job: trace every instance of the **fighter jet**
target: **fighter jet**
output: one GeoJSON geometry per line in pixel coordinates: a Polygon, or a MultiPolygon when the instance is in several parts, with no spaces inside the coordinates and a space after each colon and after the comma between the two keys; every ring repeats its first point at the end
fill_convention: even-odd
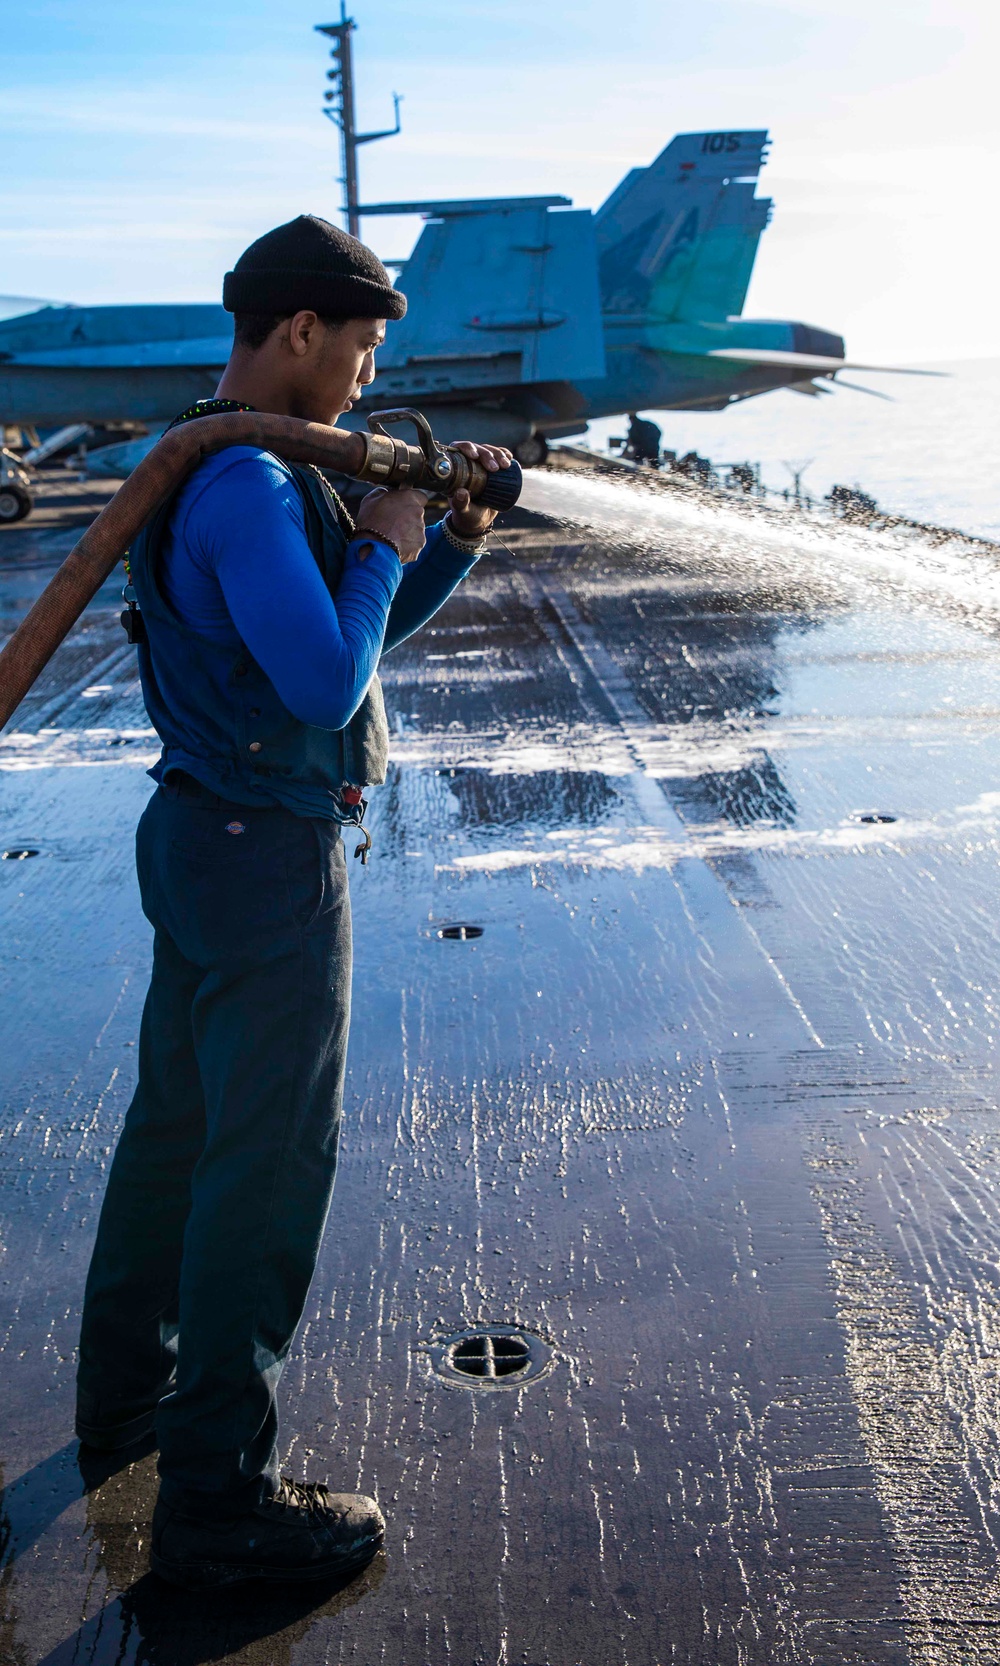
{"type": "MultiPolygon", "coordinates": [[[[596,213],[573,208],[567,197],[537,197],[379,204],[358,209],[361,216],[419,214],[426,223],[396,282],[410,300],[406,318],[390,329],[373,386],[346,421],[359,427],[379,408],[407,405],[424,411],[438,434],[509,444],[524,465],[543,462],[549,440],[585,431],[588,419],[644,409],[711,410],[782,387],[814,394],[844,370],[890,368],[849,365],[842,336],[800,322],[744,319],[741,314],[759,242],[773,205],[754,191],[769,141],[766,131],[707,131],[676,136],[649,167],[632,169],[596,213]]],[[[215,305],[47,307],[0,323],[0,420],[38,427],[137,420],[154,432],[192,402],[212,393],[231,347],[232,319],[215,305]]]]}

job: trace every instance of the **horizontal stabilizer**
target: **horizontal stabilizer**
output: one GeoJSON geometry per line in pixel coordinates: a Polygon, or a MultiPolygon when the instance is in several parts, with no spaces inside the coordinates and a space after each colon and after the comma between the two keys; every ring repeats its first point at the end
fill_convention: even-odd
{"type": "Polygon", "coordinates": [[[889,402],[894,402],[893,397],[879,390],[872,389],[859,384],[842,381],[836,383],[837,387],[857,392],[889,402]]]}
{"type": "Polygon", "coordinates": [[[842,359],[779,350],[744,348],[731,348],[709,349],[707,356],[745,364],[802,369],[807,375],[826,374],[843,370],[939,377],[948,376],[947,372],[908,367],[868,365],[842,359]]]}

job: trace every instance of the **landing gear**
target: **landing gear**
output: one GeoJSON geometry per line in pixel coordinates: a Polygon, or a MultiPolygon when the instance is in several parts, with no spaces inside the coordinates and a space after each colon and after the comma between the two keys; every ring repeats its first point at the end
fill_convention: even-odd
{"type": "Polygon", "coordinates": [[[545,463],[548,456],[549,448],[543,435],[535,433],[516,443],[513,448],[513,454],[518,463],[524,468],[540,466],[545,463]]]}
{"type": "Polygon", "coordinates": [[[30,512],[33,506],[33,501],[29,492],[17,486],[0,486],[0,524],[9,524],[25,518],[30,512]]]}

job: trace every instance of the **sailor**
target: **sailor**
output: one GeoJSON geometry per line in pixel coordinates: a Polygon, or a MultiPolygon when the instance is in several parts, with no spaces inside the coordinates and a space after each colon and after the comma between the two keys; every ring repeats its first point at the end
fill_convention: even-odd
{"type": "Polygon", "coordinates": [[[655,423],[648,419],[640,418],[637,413],[629,413],[629,425],[624,456],[638,462],[647,462],[655,466],[659,464],[662,431],[655,423]]]}
{"type": "MultiPolygon", "coordinates": [[[[152,795],[137,828],[137,861],[143,910],[154,928],[152,973],[140,1030],[138,1085],[113,1159],[86,1288],[78,1370],[77,1433],[86,1447],[119,1451],[156,1432],[161,1482],[152,1529],[152,1567],[175,1584],[207,1587],[241,1579],[340,1576],[366,1564],[379,1548],[385,1524],[374,1500],[279,1475],[276,1389],[317,1259],[336,1169],[350,1003],[351,925],[342,828],[360,820],[365,788],[385,780],[388,733],[378,678],[379,657],[420,628],[477,562],[493,514],[457,492],[443,520],[425,534],[422,493],[374,490],[361,503],[356,528],[320,473],[248,447],[230,447],[205,460],[130,549],[131,578],[143,619],[138,661],[147,710],[163,743],[152,795]]],[[[216,395],[179,420],[217,410],[257,410],[334,424],[370,384],[386,321],[402,318],[406,303],[371,250],[323,220],[304,215],[253,242],[225,278],[224,306],[235,315],[234,348],[216,395]]],[[[511,461],[502,448],[463,444],[491,472],[511,461]]]]}

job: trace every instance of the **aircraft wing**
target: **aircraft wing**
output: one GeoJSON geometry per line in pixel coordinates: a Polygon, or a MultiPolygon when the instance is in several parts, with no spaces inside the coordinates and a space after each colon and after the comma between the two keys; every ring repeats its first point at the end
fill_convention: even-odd
{"type": "Polygon", "coordinates": [[[949,373],[908,367],[878,366],[858,363],[837,358],[772,349],[761,349],[735,347],[708,349],[707,356],[750,365],[772,366],[777,368],[800,369],[808,376],[845,370],[941,377],[949,373]]]}
{"type": "Polygon", "coordinates": [[[38,351],[0,351],[0,358],[4,363],[54,369],[138,369],[168,367],[220,367],[225,366],[232,348],[232,332],[224,336],[205,338],[147,341],[64,347],[38,351]]]}

